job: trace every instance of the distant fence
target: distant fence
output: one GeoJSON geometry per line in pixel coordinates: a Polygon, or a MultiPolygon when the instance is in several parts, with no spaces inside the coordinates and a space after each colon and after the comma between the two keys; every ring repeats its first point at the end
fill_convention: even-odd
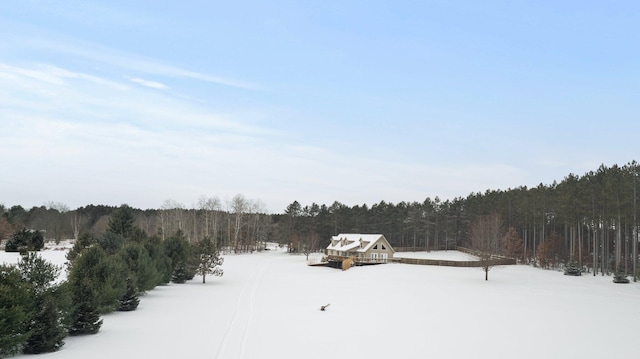
{"type": "Polygon", "coordinates": [[[417,246],[397,247],[393,247],[395,252],[413,252],[420,251],[418,252],[428,251],[451,250],[456,250],[457,246],[453,243],[446,244],[442,243],[435,245],[429,245],[428,247],[422,246],[417,246]]]}
{"type": "Polygon", "coordinates": [[[460,267],[483,267],[487,265],[491,266],[502,265],[512,265],[516,264],[515,259],[505,258],[500,258],[492,259],[487,262],[481,261],[462,261],[440,260],[428,259],[406,258],[394,258],[393,261],[399,263],[409,264],[424,265],[445,266],[460,267]]]}
{"type": "MultiPolygon", "coordinates": [[[[488,261],[483,261],[479,260],[475,261],[459,261],[445,260],[429,259],[407,258],[393,258],[393,262],[408,264],[425,265],[445,266],[462,267],[478,267],[502,265],[516,265],[516,259],[497,256],[488,261]]],[[[477,256],[477,252],[471,249],[459,246],[454,249],[461,252],[477,256]]]]}
{"type": "Polygon", "coordinates": [[[447,249],[451,250],[455,249],[453,246],[449,248],[445,248],[444,244],[443,246],[438,246],[437,247],[431,246],[427,249],[423,247],[393,247],[394,251],[397,252],[417,252],[432,251],[447,250],[447,249]]]}

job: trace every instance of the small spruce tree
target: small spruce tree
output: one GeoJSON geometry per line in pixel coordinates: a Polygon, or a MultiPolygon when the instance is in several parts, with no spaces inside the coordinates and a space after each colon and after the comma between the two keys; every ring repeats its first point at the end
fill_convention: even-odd
{"type": "Polygon", "coordinates": [[[580,276],[582,272],[581,268],[579,268],[575,260],[574,259],[570,259],[566,265],[565,268],[564,273],[565,275],[576,276],[580,276]]]}
{"type": "Polygon", "coordinates": [[[188,273],[187,264],[184,262],[178,262],[174,267],[171,281],[174,283],[178,284],[182,284],[186,282],[186,281],[190,279],[190,275],[188,273]]]}
{"type": "Polygon", "coordinates": [[[618,267],[618,268],[614,274],[613,282],[622,284],[629,283],[629,280],[626,273],[622,268],[618,267]]]}
{"type": "Polygon", "coordinates": [[[119,311],[131,311],[135,310],[138,306],[139,302],[138,291],[137,287],[131,277],[128,277],[126,280],[127,289],[125,293],[119,301],[119,305],[117,309],[119,311]]]}

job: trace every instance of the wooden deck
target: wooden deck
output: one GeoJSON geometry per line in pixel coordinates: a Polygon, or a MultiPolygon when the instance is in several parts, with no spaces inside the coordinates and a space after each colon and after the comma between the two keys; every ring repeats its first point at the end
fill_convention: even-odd
{"type": "Polygon", "coordinates": [[[374,265],[387,263],[391,261],[380,259],[363,258],[343,256],[331,255],[327,256],[328,260],[328,265],[333,267],[341,268],[342,262],[348,259],[352,259],[354,261],[354,265],[358,266],[369,265],[374,265]]]}

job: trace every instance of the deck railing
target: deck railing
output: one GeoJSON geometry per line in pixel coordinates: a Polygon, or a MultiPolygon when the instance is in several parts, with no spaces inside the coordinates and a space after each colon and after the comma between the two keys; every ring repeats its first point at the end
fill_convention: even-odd
{"type": "Polygon", "coordinates": [[[344,256],[332,255],[328,255],[327,258],[330,261],[341,261],[345,260],[349,258],[352,258],[356,264],[361,263],[370,264],[387,263],[391,261],[390,259],[382,259],[380,258],[374,259],[366,257],[362,257],[344,256]]]}

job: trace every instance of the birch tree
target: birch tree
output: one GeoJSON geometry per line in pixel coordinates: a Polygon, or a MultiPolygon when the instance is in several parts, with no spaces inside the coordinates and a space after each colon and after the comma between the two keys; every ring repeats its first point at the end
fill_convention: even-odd
{"type": "Polygon", "coordinates": [[[216,238],[218,229],[219,213],[221,209],[221,205],[219,197],[211,197],[201,196],[198,201],[198,207],[203,213],[203,217],[204,221],[203,230],[204,237],[214,237],[214,243],[216,238]]]}
{"type": "Polygon", "coordinates": [[[234,250],[238,251],[238,243],[240,231],[242,227],[244,217],[248,208],[248,202],[244,196],[240,194],[235,195],[231,202],[231,208],[233,212],[234,221],[233,236],[233,240],[234,250]]]}

